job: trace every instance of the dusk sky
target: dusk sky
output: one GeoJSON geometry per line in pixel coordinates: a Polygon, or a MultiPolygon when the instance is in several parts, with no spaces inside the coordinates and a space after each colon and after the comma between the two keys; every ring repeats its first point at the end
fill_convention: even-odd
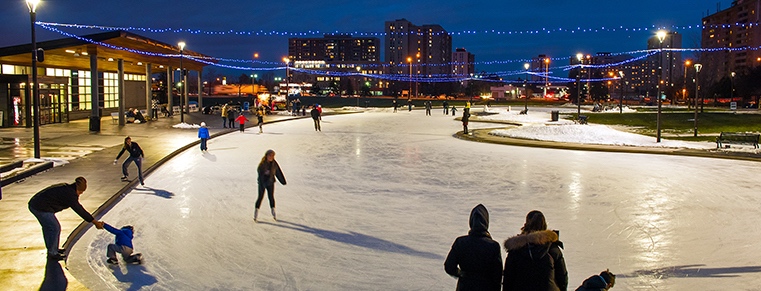
{"type": "MultiPolygon", "coordinates": [[[[37,12],[37,21],[59,23],[163,29],[168,28],[183,28],[207,31],[354,32],[384,33],[384,21],[404,18],[416,25],[438,24],[451,33],[474,31],[479,33],[453,34],[453,48],[464,48],[476,55],[476,71],[498,71],[521,70],[523,62],[518,60],[545,54],[551,57],[567,57],[577,53],[620,52],[645,49],[647,38],[653,35],[656,27],[684,27],[692,25],[691,29],[677,29],[683,36],[683,47],[699,47],[701,18],[731,5],[730,0],[628,1],[564,1],[558,0],[508,1],[239,1],[166,0],[162,1],[130,0],[42,0],[37,12]],[[534,34],[512,34],[482,33],[491,30],[507,32],[549,29],[621,28],[652,28],[638,31],[558,32],[534,34]],[[497,65],[480,64],[488,61],[503,61],[497,65]]],[[[186,49],[215,57],[235,59],[251,59],[254,52],[258,52],[260,61],[276,62],[287,54],[287,36],[258,36],[227,34],[212,35],[168,32],[158,33],[130,31],[137,34],[172,44],[182,40],[187,43],[186,49]]],[[[23,44],[31,42],[29,13],[24,0],[4,0],[0,6],[0,14],[4,24],[0,29],[0,47],[23,44]]],[[[61,34],[37,26],[39,41],[62,38],[61,34]]],[[[104,32],[104,30],[60,28],[66,32],[82,35],[104,32]]],[[[233,70],[215,69],[231,77],[241,74],[233,70]]],[[[552,66],[568,65],[567,61],[553,63],[552,66]]],[[[323,37],[321,33],[297,37],[323,37]]],[[[258,67],[276,67],[261,63],[258,67]]]]}

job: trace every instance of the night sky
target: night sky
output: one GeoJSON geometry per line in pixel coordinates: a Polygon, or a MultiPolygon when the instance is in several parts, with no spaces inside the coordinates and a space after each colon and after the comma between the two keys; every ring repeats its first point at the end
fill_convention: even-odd
{"type": "MultiPolygon", "coordinates": [[[[405,18],[416,25],[438,24],[450,32],[479,31],[475,34],[453,35],[453,49],[463,47],[476,56],[476,62],[521,60],[543,54],[553,57],[571,56],[577,53],[620,52],[645,49],[647,38],[654,34],[655,28],[633,32],[562,32],[508,35],[488,33],[482,31],[528,31],[526,30],[624,27],[635,28],[686,26],[693,25],[692,29],[678,29],[683,35],[683,47],[699,47],[701,18],[717,11],[717,5],[724,10],[732,3],[728,0],[628,1],[564,1],[558,0],[506,1],[234,1],[170,0],[159,1],[133,0],[42,0],[37,12],[37,21],[58,23],[149,28],[184,28],[211,31],[274,31],[301,32],[315,31],[328,32],[384,32],[384,21],[405,18]]],[[[215,57],[237,59],[251,59],[254,52],[258,52],[260,61],[276,62],[287,54],[287,36],[212,35],[168,32],[160,33],[133,31],[131,32],[171,44],[184,40],[187,44],[187,49],[215,57]]],[[[31,42],[29,13],[24,0],[4,0],[0,6],[0,14],[3,24],[0,28],[0,47],[23,44],[31,42]]],[[[476,71],[496,72],[521,69],[523,61],[517,61],[495,65],[476,64],[476,71]]],[[[64,36],[37,26],[38,40],[58,39],[64,36]]],[[[66,32],[82,35],[104,32],[102,30],[62,28],[66,32]]],[[[215,69],[226,75],[235,76],[247,72],[222,69],[215,69]]],[[[567,61],[552,63],[552,66],[568,65],[567,61]]],[[[322,37],[321,33],[297,37],[322,37]]],[[[260,64],[259,67],[273,67],[277,65],[260,64]]]]}

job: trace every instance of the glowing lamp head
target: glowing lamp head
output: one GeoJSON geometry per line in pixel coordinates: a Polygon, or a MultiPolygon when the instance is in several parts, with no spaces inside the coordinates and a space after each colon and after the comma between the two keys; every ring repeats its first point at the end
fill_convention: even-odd
{"type": "Polygon", "coordinates": [[[529,63],[524,63],[524,69],[527,70],[529,69],[530,65],[529,63]]]}
{"type": "Polygon", "coordinates": [[[38,5],[40,2],[40,0],[26,0],[26,3],[29,9],[29,12],[32,13],[36,13],[36,9],[38,5]]]}
{"type": "Polygon", "coordinates": [[[660,30],[656,33],[657,39],[658,37],[659,42],[663,42],[667,34],[668,33],[664,30],[660,30]]]}
{"type": "Polygon", "coordinates": [[[686,66],[690,66],[691,65],[691,61],[690,60],[686,60],[685,63],[686,66]]]}
{"type": "Polygon", "coordinates": [[[290,62],[290,59],[288,57],[285,57],[281,60],[284,60],[282,61],[286,63],[286,64],[290,62]]]}
{"type": "Polygon", "coordinates": [[[183,51],[185,46],[186,46],[186,43],[181,41],[181,42],[178,43],[178,47],[180,48],[180,51],[183,51]]]}
{"type": "Polygon", "coordinates": [[[581,53],[577,53],[576,56],[577,59],[580,63],[583,59],[584,55],[581,53]]]}
{"type": "Polygon", "coordinates": [[[412,58],[410,56],[409,58],[408,56],[407,61],[411,63],[412,62],[412,58]]]}

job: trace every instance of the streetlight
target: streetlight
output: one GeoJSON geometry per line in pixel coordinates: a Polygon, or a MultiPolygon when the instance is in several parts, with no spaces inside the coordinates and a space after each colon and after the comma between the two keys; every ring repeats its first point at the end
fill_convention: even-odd
{"type": "Polygon", "coordinates": [[[545,83],[543,93],[543,98],[546,98],[547,94],[547,87],[549,86],[548,75],[550,59],[549,57],[548,57],[544,59],[545,67],[545,83]]]}
{"type": "Polygon", "coordinates": [[[696,73],[695,81],[696,87],[696,93],[694,99],[694,137],[697,137],[698,131],[698,112],[697,105],[699,93],[699,73],[702,67],[702,64],[698,63],[697,62],[694,66],[696,73]]]}
{"type": "Polygon", "coordinates": [[[34,150],[34,157],[38,159],[40,158],[40,133],[39,128],[40,124],[39,109],[39,90],[37,74],[37,58],[36,35],[35,23],[36,19],[36,9],[40,1],[41,0],[26,0],[26,3],[29,9],[31,21],[32,55],[31,53],[32,61],[32,90],[33,112],[32,110],[33,118],[34,150]]]}
{"type": "Polygon", "coordinates": [[[583,64],[582,62],[584,57],[582,53],[577,53],[576,57],[579,63],[579,69],[576,76],[577,90],[577,119],[579,118],[580,114],[580,105],[581,85],[580,81],[581,69],[583,68],[583,64]]]}
{"type": "Polygon", "coordinates": [[[183,60],[184,56],[183,56],[185,44],[186,43],[182,41],[178,43],[178,47],[180,48],[180,84],[182,84],[180,90],[180,111],[181,123],[184,123],[184,105],[185,93],[184,95],[185,89],[185,77],[183,64],[183,60]]]}
{"type": "Polygon", "coordinates": [[[407,60],[409,64],[409,87],[408,98],[411,99],[412,89],[412,58],[408,56],[407,60]]]}
{"type": "Polygon", "coordinates": [[[734,84],[734,79],[736,75],[735,71],[730,73],[731,79],[730,77],[731,84],[730,101],[731,102],[733,102],[734,84]]]}
{"type": "Polygon", "coordinates": [[[621,93],[619,99],[619,113],[622,114],[622,102],[624,94],[624,84],[623,80],[624,76],[625,75],[623,71],[619,71],[618,73],[620,77],[619,85],[621,88],[621,93]]]}
{"type": "Polygon", "coordinates": [[[527,86],[528,80],[528,71],[530,67],[530,64],[528,63],[524,63],[525,74],[524,87],[524,91],[526,96],[525,98],[525,102],[524,111],[527,115],[527,107],[529,95],[528,88],[528,84],[527,86]]]}
{"type": "Polygon", "coordinates": [[[361,73],[361,68],[360,66],[356,66],[357,76],[357,89],[355,90],[357,95],[357,100],[356,98],[357,106],[358,108],[359,106],[360,90],[361,82],[360,77],[359,77],[361,73]]]}
{"type": "Polygon", "coordinates": [[[284,57],[282,60],[285,62],[286,66],[286,75],[285,79],[286,85],[286,99],[288,98],[289,92],[290,78],[289,69],[289,65],[290,61],[289,57],[284,57]]]}
{"type": "Polygon", "coordinates": [[[682,97],[686,102],[687,98],[686,94],[687,92],[686,87],[687,75],[687,71],[688,67],[691,65],[691,60],[686,60],[685,62],[684,69],[683,84],[682,97]]]}
{"type": "Polygon", "coordinates": [[[662,48],[664,40],[667,34],[665,30],[659,30],[656,35],[659,41],[659,59],[658,76],[658,80],[657,101],[658,99],[657,106],[657,143],[661,142],[661,113],[662,109],[661,90],[662,75],[663,53],[662,48]]]}

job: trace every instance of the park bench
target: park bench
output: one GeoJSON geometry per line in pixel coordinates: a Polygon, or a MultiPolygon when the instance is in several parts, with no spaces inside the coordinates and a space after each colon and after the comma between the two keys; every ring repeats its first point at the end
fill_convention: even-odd
{"type": "Polygon", "coordinates": [[[724,144],[743,144],[752,145],[756,148],[759,148],[759,139],[761,136],[760,134],[743,133],[735,132],[721,132],[719,137],[716,138],[717,148],[722,148],[724,144]]]}
{"type": "Polygon", "coordinates": [[[118,123],[119,119],[119,112],[114,112],[110,113],[112,120],[112,124],[114,124],[118,123]]]}
{"type": "Polygon", "coordinates": [[[577,120],[574,121],[579,124],[587,124],[588,122],[588,116],[584,115],[579,115],[577,120]]]}

